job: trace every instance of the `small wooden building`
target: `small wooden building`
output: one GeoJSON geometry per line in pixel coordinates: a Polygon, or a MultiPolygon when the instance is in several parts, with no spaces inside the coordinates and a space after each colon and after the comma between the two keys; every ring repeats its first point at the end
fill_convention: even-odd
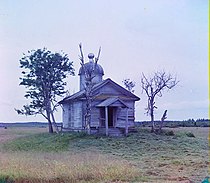
{"type": "MultiPolygon", "coordinates": [[[[95,76],[93,80],[94,86],[93,85],[92,95],[93,97],[91,113],[91,121],[90,125],[92,133],[103,133],[107,135],[110,135],[118,133],[128,133],[128,128],[134,126],[135,114],[135,102],[141,99],[135,95],[113,81],[109,78],[103,81],[104,72],[102,67],[98,63],[95,70],[95,76]]],[[[63,99],[60,103],[63,107],[63,130],[69,130],[80,131],[84,130],[84,116],[86,112],[86,104],[85,91],[84,87],[85,79],[83,68],[81,67],[79,71],[80,81],[80,91],[74,94],[63,99]]],[[[92,61],[93,57],[89,57],[90,61],[85,64],[85,69],[92,69],[94,62],[92,61]]]]}

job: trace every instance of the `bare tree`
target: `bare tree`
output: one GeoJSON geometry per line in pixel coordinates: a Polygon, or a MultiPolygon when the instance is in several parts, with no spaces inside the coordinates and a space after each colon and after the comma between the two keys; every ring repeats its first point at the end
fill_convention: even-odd
{"type": "Polygon", "coordinates": [[[101,46],[99,49],[98,56],[95,58],[94,65],[91,69],[86,69],[85,64],[84,58],[82,50],[82,45],[80,42],[79,46],[80,52],[81,55],[79,56],[81,67],[82,67],[85,74],[85,89],[86,105],[85,122],[85,129],[86,129],[88,134],[90,134],[90,127],[91,117],[92,99],[92,93],[93,83],[93,79],[95,76],[95,71],[100,54],[101,50],[101,46]]]}
{"type": "Polygon", "coordinates": [[[133,93],[134,93],[134,89],[133,89],[135,86],[135,82],[131,80],[128,78],[129,79],[125,79],[122,81],[125,86],[127,90],[133,93]]]}
{"type": "MultiPolygon", "coordinates": [[[[157,107],[155,105],[155,98],[158,97],[162,97],[163,91],[165,90],[169,90],[176,86],[177,85],[179,81],[177,81],[176,77],[173,77],[170,73],[168,74],[164,71],[156,71],[153,76],[149,77],[146,77],[142,72],[141,82],[142,92],[145,92],[148,98],[148,102],[146,110],[147,115],[150,115],[151,119],[152,127],[151,131],[154,132],[155,130],[154,111],[157,107]]],[[[166,118],[166,114],[165,112],[165,116],[166,118]]]]}

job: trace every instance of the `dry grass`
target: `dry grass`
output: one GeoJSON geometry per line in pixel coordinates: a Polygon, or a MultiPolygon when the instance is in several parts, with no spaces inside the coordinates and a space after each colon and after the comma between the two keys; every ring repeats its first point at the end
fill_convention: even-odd
{"type": "MultiPolygon", "coordinates": [[[[200,182],[208,174],[207,169],[209,164],[208,157],[208,128],[179,128],[173,129],[177,136],[169,137],[151,134],[143,130],[138,134],[134,134],[127,138],[99,138],[91,137],[77,138],[70,141],[69,150],[57,152],[21,151],[11,151],[0,149],[0,182],[2,177],[6,179],[9,177],[19,183],[24,182],[32,183],[44,182],[42,183],[75,182],[143,182],[166,183],[172,183],[181,182],[179,183],[200,182]],[[184,135],[187,132],[192,132],[196,138],[191,138],[184,135]]],[[[48,129],[38,128],[13,128],[11,129],[0,129],[0,142],[7,142],[18,137],[21,137],[46,131],[48,129]]]]}
{"type": "MultiPolygon", "coordinates": [[[[137,177],[140,177],[139,170],[127,161],[113,156],[103,154],[96,151],[76,152],[74,150],[61,152],[45,152],[31,151],[27,152],[23,151],[14,151],[6,150],[1,147],[0,154],[0,177],[7,179],[8,177],[16,182],[29,182],[27,183],[50,182],[54,183],[63,182],[98,182],[105,181],[103,182],[118,181],[118,180],[125,181],[133,180],[137,177]]],[[[46,131],[46,129],[36,128],[13,128],[9,129],[0,129],[0,142],[10,142],[14,139],[26,136],[26,138],[30,138],[29,134],[35,134],[46,131]]]]}
{"type": "Polygon", "coordinates": [[[2,175],[9,175],[13,178],[18,180],[23,179],[31,180],[28,182],[41,182],[39,181],[48,182],[48,181],[55,182],[72,182],[81,181],[100,182],[101,180],[108,181],[113,181],[118,180],[129,181],[140,175],[137,169],[127,161],[118,159],[104,155],[92,152],[73,154],[69,152],[64,152],[59,154],[49,153],[11,153],[9,154],[1,153],[0,166],[0,171],[2,175]]]}
{"type": "Polygon", "coordinates": [[[20,128],[14,127],[6,129],[3,128],[0,128],[0,143],[5,143],[3,142],[9,141],[13,139],[17,139],[16,138],[32,134],[38,134],[36,133],[46,132],[47,129],[45,128],[25,127],[20,128]]]}

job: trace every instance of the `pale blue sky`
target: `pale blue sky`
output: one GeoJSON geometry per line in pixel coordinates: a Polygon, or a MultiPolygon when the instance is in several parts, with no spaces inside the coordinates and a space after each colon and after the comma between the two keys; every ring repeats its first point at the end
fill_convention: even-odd
{"type": "MultiPolygon", "coordinates": [[[[141,92],[140,82],[141,72],[148,74],[159,69],[163,69],[176,75],[180,82],[178,86],[169,92],[165,92],[163,97],[157,100],[158,109],[155,113],[156,119],[160,118],[164,110],[168,108],[168,119],[177,120],[175,119],[202,118],[208,118],[208,49],[207,45],[208,29],[208,0],[91,0],[62,0],[58,1],[52,0],[0,0],[0,82],[1,86],[0,95],[0,121],[10,122],[19,121],[43,121],[43,117],[25,117],[17,115],[13,108],[20,108],[27,101],[23,98],[25,89],[19,85],[20,70],[19,67],[19,59],[29,50],[46,47],[52,51],[58,51],[62,50],[69,55],[69,58],[73,61],[77,76],[68,78],[68,88],[71,93],[78,91],[79,82],[77,73],[80,66],[78,56],[79,52],[78,45],[81,41],[83,45],[85,56],[90,52],[96,53],[100,45],[102,48],[101,56],[99,62],[104,69],[105,73],[104,79],[109,77],[121,85],[124,78],[130,78],[136,81],[135,93],[142,99],[136,103],[136,120],[150,120],[144,113],[147,101],[145,96],[141,92]]],[[[57,119],[62,120],[60,111],[57,115],[57,119]]]]}

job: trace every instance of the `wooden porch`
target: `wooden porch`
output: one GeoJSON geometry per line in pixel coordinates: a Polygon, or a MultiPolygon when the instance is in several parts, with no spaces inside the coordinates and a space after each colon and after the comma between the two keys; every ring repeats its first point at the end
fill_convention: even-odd
{"type": "Polygon", "coordinates": [[[125,133],[126,136],[128,133],[128,111],[129,107],[121,100],[117,97],[112,97],[105,100],[96,106],[97,107],[98,107],[101,109],[100,116],[101,119],[105,119],[103,120],[103,124],[102,122],[99,127],[101,128],[105,127],[105,132],[106,136],[109,136],[110,132],[111,133],[117,134],[117,131],[120,135],[120,131],[116,129],[119,129],[117,128],[116,128],[115,123],[117,123],[118,117],[116,113],[116,109],[121,108],[122,108],[126,109],[125,118],[125,124],[123,129],[125,129],[124,133],[125,133]]]}

